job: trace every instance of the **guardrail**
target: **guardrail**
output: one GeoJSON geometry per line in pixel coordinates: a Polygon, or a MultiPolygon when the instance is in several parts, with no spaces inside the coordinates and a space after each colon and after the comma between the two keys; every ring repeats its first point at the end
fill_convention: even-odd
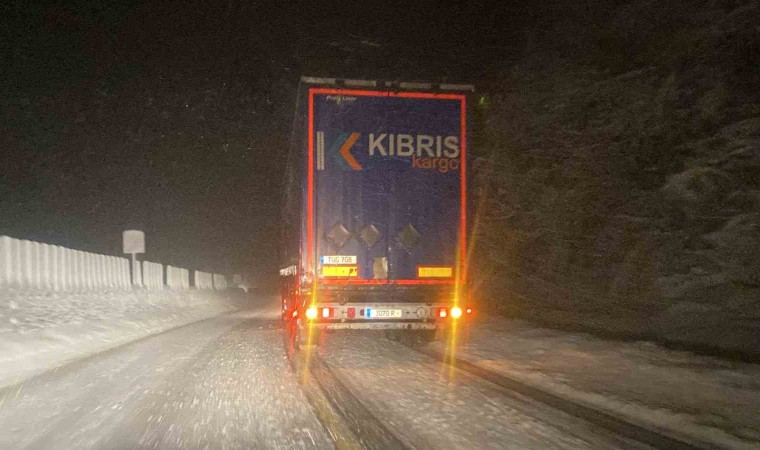
{"type": "Polygon", "coordinates": [[[162,264],[146,261],[142,262],[143,286],[144,287],[150,290],[160,290],[164,288],[164,268],[162,264]]]}
{"type": "Polygon", "coordinates": [[[213,281],[214,289],[219,290],[227,289],[227,281],[225,275],[215,274],[213,276],[213,281]]]}
{"type": "Polygon", "coordinates": [[[166,286],[173,290],[184,289],[190,289],[190,273],[188,269],[178,268],[171,266],[166,266],[166,286]]]}
{"type": "Polygon", "coordinates": [[[173,290],[189,289],[193,286],[197,289],[228,289],[227,281],[225,275],[194,271],[193,283],[191,286],[189,270],[147,261],[136,261],[130,276],[130,260],[121,257],[91,253],[49,244],[0,236],[0,288],[7,287],[61,291],[79,291],[113,289],[128,289],[139,287],[151,290],[160,290],[166,287],[173,290]]]}
{"type": "Polygon", "coordinates": [[[213,289],[213,279],[212,274],[204,272],[198,271],[194,271],[194,286],[198,289],[213,289]]]}
{"type": "Polygon", "coordinates": [[[0,236],[0,285],[22,288],[41,289],[60,291],[76,291],[106,289],[128,289],[130,285],[129,262],[126,258],[90,253],[54,245],[25,240],[14,239],[6,236],[0,236]]]}

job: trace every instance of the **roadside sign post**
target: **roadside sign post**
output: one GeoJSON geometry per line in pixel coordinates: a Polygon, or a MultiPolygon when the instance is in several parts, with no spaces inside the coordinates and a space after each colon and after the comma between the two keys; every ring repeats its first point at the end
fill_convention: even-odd
{"type": "Polygon", "coordinates": [[[132,285],[137,284],[136,254],[145,254],[145,235],[143,231],[137,230],[125,230],[123,233],[123,253],[127,254],[131,254],[132,268],[131,272],[132,278],[132,285]]]}

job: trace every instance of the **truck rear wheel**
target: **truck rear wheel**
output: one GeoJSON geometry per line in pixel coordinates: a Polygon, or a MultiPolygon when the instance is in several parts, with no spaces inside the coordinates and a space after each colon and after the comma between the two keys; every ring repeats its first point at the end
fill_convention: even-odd
{"type": "Polygon", "coordinates": [[[319,330],[317,329],[312,330],[311,340],[309,342],[309,330],[301,327],[295,319],[284,323],[283,338],[287,355],[290,356],[304,349],[309,346],[316,346],[319,342],[319,330]]]}
{"type": "Polygon", "coordinates": [[[300,331],[298,325],[293,321],[288,321],[284,323],[283,338],[285,348],[287,356],[290,357],[299,351],[300,345],[300,331]]]}
{"type": "Polygon", "coordinates": [[[315,348],[320,345],[321,341],[321,330],[315,327],[311,331],[306,327],[301,328],[301,327],[296,326],[296,335],[295,340],[296,346],[298,350],[303,350],[309,347],[315,348]]]}

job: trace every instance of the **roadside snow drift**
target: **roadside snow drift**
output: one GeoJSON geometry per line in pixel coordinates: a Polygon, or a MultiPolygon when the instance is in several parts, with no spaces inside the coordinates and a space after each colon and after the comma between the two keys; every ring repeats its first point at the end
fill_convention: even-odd
{"type": "MultiPolygon", "coordinates": [[[[666,349],[650,342],[630,342],[605,340],[585,334],[538,328],[526,322],[496,318],[475,323],[463,330],[457,357],[531,386],[589,407],[603,411],[650,428],[667,430],[718,447],[743,449],[760,448],[760,365],[742,363],[666,349]]],[[[431,349],[446,352],[446,342],[430,344],[431,349]]]]}
{"type": "Polygon", "coordinates": [[[191,290],[177,291],[117,290],[80,293],[5,289],[0,291],[0,387],[12,384],[75,359],[95,353],[156,333],[234,310],[244,301],[242,294],[232,291],[213,291],[191,290]]]}

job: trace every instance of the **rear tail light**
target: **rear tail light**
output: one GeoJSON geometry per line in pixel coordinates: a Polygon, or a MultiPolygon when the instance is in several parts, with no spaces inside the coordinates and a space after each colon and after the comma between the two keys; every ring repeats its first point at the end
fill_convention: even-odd
{"type": "Polygon", "coordinates": [[[457,319],[462,317],[464,315],[470,315],[474,312],[473,308],[469,307],[465,309],[457,306],[454,306],[450,308],[442,307],[437,307],[431,308],[431,316],[435,318],[445,318],[449,317],[453,319],[457,319]]]}
{"type": "Polygon", "coordinates": [[[356,313],[356,309],[351,307],[349,308],[347,308],[347,316],[350,320],[351,319],[355,318],[356,313]]]}
{"type": "Polygon", "coordinates": [[[293,319],[294,318],[298,316],[298,310],[293,310],[292,315],[293,319]]]}

